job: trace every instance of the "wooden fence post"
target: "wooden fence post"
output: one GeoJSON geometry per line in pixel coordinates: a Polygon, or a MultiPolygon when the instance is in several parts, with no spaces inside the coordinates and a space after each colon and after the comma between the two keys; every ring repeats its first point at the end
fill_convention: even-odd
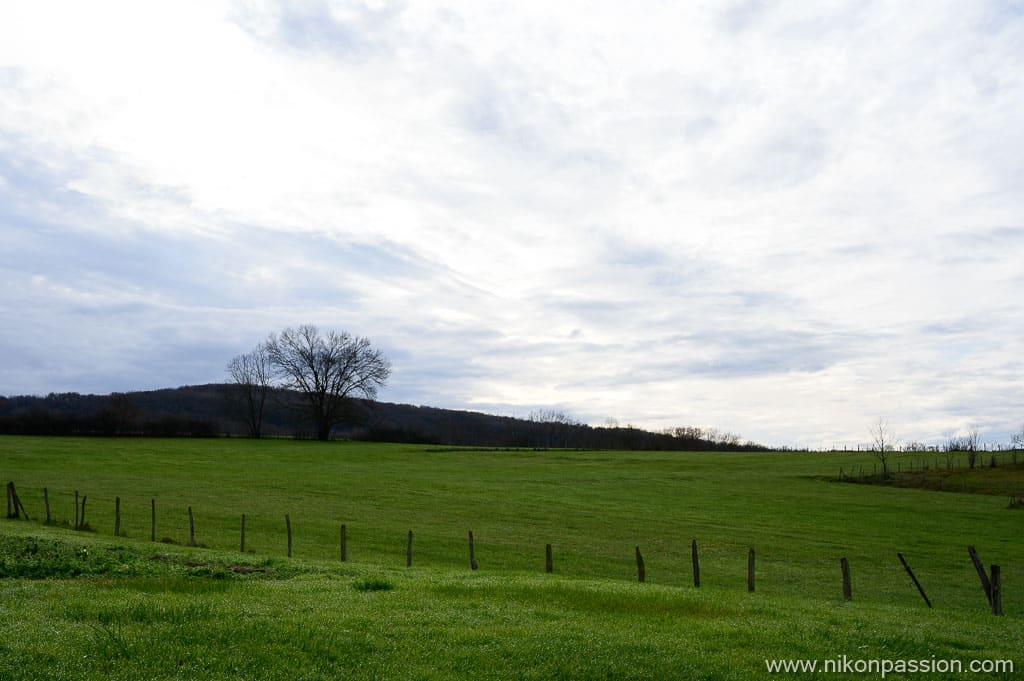
{"type": "Polygon", "coordinates": [[[26,520],[30,520],[30,517],[20,498],[16,494],[15,496],[16,502],[20,508],[22,513],[25,517],[26,520]]]}
{"type": "Polygon", "coordinates": [[[642,583],[645,582],[645,566],[644,561],[638,545],[635,550],[638,578],[638,582],[642,583]]]}
{"type": "Polygon", "coordinates": [[[545,548],[545,568],[547,573],[553,573],[553,558],[552,545],[548,543],[545,548]]]}
{"type": "Polygon", "coordinates": [[[340,529],[340,558],[341,562],[347,562],[347,529],[345,524],[343,522],[340,529]]]}
{"type": "Polygon", "coordinates": [[[286,525],[287,535],[287,556],[292,558],[292,529],[289,515],[285,514],[286,525]]]}
{"type": "Polygon", "coordinates": [[[991,565],[991,606],[993,615],[999,616],[1003,614],[1001,588],[1001,570],[999,565],[991,565]]]}
{"type": "Polygon", "coordinates": [[[151,541],[154,542],[156,541],[156,507],[155,498],[151,498],[151,541]]]}
{"type": "Polygon", "coordinates": [[[30,520],[30,517],[19,497],[16,491],[15,485],[12,480],[8,485],[10,497],[13,499],[14,513],[14,517],[16,518],[20,517],[19,513],[24,516],[26,520],[30,520]]]}
{"type": "Polygon", "coordinates": [[[48,489],[44,487],[44,501],[46,516],[46,520],[45,524],[49,525],[52,524],[52,520],[49,502],[48,493],[48,489]]]}
{"type": "Polygon", "coordinates": [[[114,536],[120,536],[121,515],[120,504],[120,497],[116,495],[115,500],[115,525],[114,536]]]}
{"type": "Polygon", "coordinates": [[[245,553],[245,543],[246,521],[246,515],[243,513],[241,516],[240,549],[240,553],[245,553]]]}
{"type": "Polygon", "coordinates": [[[987,600],[990,606],[992,605],[992,589],[988,575],[974,547],[968,545],[967,550],[981,582],[987,600]]]}
{"type": "Polygon", "coordinates": [[[475,571],[479,568],[475,559],[474,542],[473,533],[470,529],[468,533],[469,549],[469,553],[471,570],[475,571]]]}
{"type": "Polygon", "coordinates": [[[407,568],[412,566],[412,555],[413,533],[411,529],[408,531],[407,544],[407,550],[406,554],[407,562],[406,564],[407,568]]]}
{"type": "Polygon", "coordinates": [[[755,551],[753,547],[750,547],[748,554],[748,577],[747,582],[748,588],[748,592],[755,592],[755,551]]]}
{"type": "Polygon", "coordinates": [[[902,554],[898,553],[898,557],[917,589],[929,608],[933,607],[919,581],[917,579],[909,565],[902,554]]]}
{"type": "Polygon", "coordinates": [[[696,539],[692,539],[691,548],[694,586],[698,588],[700,587],[700,572],[698,552],[696,539]]]}
{"type": "Polygon", "coordinates": [[[196,546],[195,537],[195,531],[194,522],[193,511],[191,506],[188,507],[189,527],[189,546],[196,546]]]}
{"type": "Polygon", "coordinates": [[[852,590],[849,563],[847,557],[842,557],[840,561],[842,576],[842,587],[844,600],[848,601],[852,601],[852,590]]]}

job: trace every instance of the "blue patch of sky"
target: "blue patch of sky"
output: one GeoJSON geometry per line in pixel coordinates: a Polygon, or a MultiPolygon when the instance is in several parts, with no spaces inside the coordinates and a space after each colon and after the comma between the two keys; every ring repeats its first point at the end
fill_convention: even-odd
{"type": "Polygon", "coordinates": [[[232,17],[236,24],[257,39],[265,39],[296,51],[325,53],[337,59],[348,61],[359,61],[378,53],[391,51],[385,34],[392,26],[392,21],[397,11],[397,6],[375,9],[360,3],[350,4],[347,8],[351,14],[344,20],[338,19],[331,11],[330,5],[322,0],[313,0],[299,3],[279,2],[277,22],[271,35],[264,35],[252,16],[243,9],[234,12],[232,17]]]}
{"type": "Polygon", "coordinates": [[[1017,29],[1024,20],[1024,0],[990,0],[979,4],[980,9],[976,27],[987,34],[994,35],[1017,29]]]}
{"type": "Polygon", "coordinates": [[[770,7],[769,3],[764,0],[737,0],[720,6],[716,18],[718,26],[730,32],[742,32],[758,26],[763,20],[770,7]]]}
{"type": "Polygon", "coordinates": [[[286,44],[293,48],[302,49],[327,50],[339,55],[346,56],[358,54],[362,50],[360,34],[352,28],[334,19],[327,4],[323,2],[312,2],[295,6],[289,5],[282,5],[283,11],[277,29],[279,38],[286,44]]]}

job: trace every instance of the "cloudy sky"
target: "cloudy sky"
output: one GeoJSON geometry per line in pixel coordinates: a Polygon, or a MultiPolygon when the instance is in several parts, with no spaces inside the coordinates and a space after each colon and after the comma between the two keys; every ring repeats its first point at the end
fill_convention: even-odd
{"type": "Polygon", "coordinates": [[[0,394],[123,391],[222,381],[226,362],[282,327],[310,323],[367,336],[394,361],[384,400],[523,416],[537,408],[556,408],[598,426],[610,418],[652,429],[678,425],[714,426],[769,445],[828,446],[870,441],[869,428],[882,416],[901,440],[935,441],[975,426],[984,440],[1007,442],[1024,419],[1024,3],[1006,2],[515,2],[13,2],[0,5],[0,394]]]}

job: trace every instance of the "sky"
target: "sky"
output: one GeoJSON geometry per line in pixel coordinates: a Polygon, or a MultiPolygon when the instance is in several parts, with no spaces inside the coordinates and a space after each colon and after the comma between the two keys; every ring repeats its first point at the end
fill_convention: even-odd
{"type": "Polygon", "coordinates": [[[715,427],[770,446],[822,447],[863,445],[881,418],[899,441],[934,443],[977,428],[983,441],[1007,443],[1024,419],[1024,2],[756,2],[372,2],[60,2],[11,0],[0,12],[0,394],[104,393],[226,381],[225,364],[280,329],[307,323],[368,337],[393,363],[381,400],[518,416],[553,408],[589,424],[715,427]]]}

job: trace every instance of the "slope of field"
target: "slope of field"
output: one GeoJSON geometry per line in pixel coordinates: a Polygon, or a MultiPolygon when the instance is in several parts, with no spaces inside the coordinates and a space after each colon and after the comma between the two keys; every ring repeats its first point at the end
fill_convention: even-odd
{"type": "Polygon", "coordinates": [[[126,554],[105,570],[67,580],[0,579],[2,678],[134,677],[145,666],[151,678],[443,678],[767,678],[763,658],[1014,658],[1024,646],[1024,547],[1019,538],[1024,516],[999,497],[833,483],[815,477],[870,461],[865,455],[443,450],[431,447],[352,443],[74,439],[0,438],[0,477],[14,482],[34,521],[1,521],[0,535],[9,539],[5,565],[24,564],[34,542],[56,553],[126,554]],[[1006,617],[991,616],[965,548],[974,544],[985,561],[1002,566],[1006,617]],[[188,506],[193,507],[200,550],[150,542],[150,499],[157,499],[157,536],[183,544],[188,540],[188,506]],[[59,524],[72,518],[74,490],[87,496],[87,520],[96,533],[75,532],[59,524]],[[903,552],[935,605],[928,611],[895,557],[903,552]],[[852,563],[854,601],[841,600],[839,557],[852,563]],[[692,587],[690,540],[696,538],[701,552],[701,589],[692,587]],[[757,550],[757,592],[746,593],[747,551],[757,550]],[[115,495],[120,497],[126,538],[113,538],[115,495]],[[649,583],[637,585],[633,550],[641,547],[649,583]],[[469,571],[466,530],[474,530],[479,571],[469,571]],[[44,487],[48,489],[56,527],[41,526],[44,487]],[[347,527],[349,562],[338,561],[340,523],[347,527]],[[414,530],[414,568],[404,568],[407,531],[414,530]],[[240,514],[247,515],[247,554],[238,553],[240,514]],[[555,575],[544,575],[544,547],[554,546],[555,575]],[[286,558],[285,513],[293,525],[293,559],[286,558]],[[271,573],[233,571],[248,565],[271,573]]]}

